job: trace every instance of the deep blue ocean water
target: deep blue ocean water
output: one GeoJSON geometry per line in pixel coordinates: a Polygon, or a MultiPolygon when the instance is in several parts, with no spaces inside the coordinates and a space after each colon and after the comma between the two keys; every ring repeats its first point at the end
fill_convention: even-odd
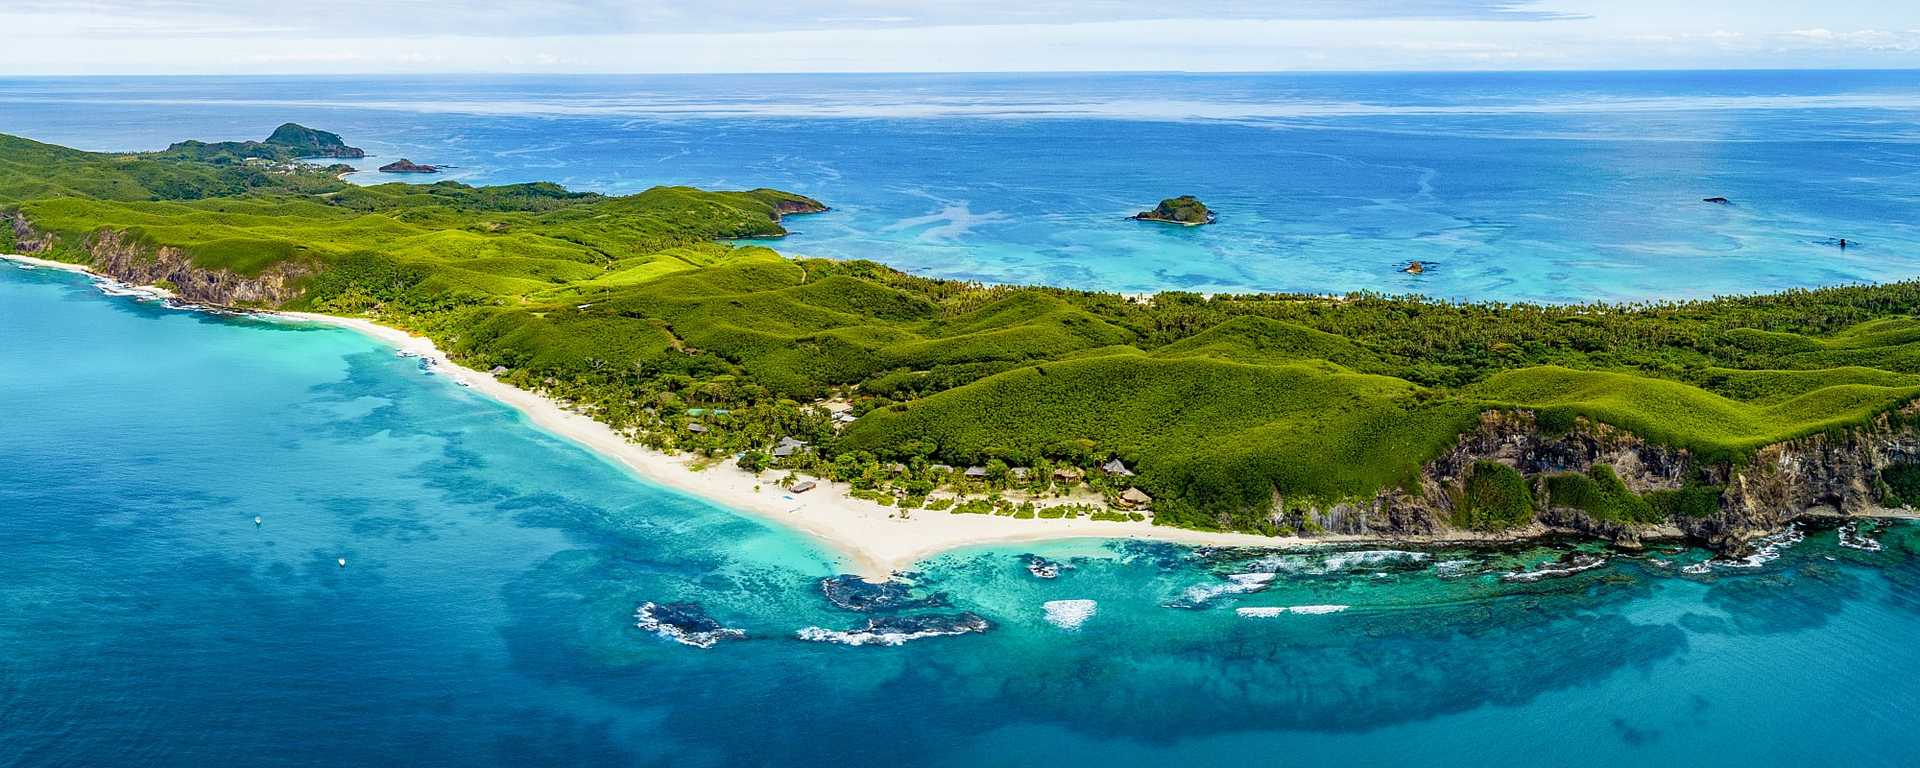
{"type": "MultiPolygon", "coordinates": [[[[1577,301],[1690,297],[1914,277],[1920,266],[1920,71],[1341,75],[771,76],[533,78],[298,78],[0,79],[0,131],[96,150],[159,149],[180,138],[259,139],[285,120],[333,130],[376,155],[360,165],[369,169],[397,158],[457,166],[444,177],[479,183],[553,180],[580,189],[623,194],[661,183],[727,188],[772,186],[817,196],[837,210],[795,222],[787,253],[870,258],[928,275],[1116,290],[1414,292],[1454,299],[1577,301]],[[1123,217],[1175,194],[1196,194],[1220,212],[1219,225],[1192,230],[1125,221],[1123,217]],[[1411,259],[1429,265],[1418,277],[1396,271],[1411,259]]],[[[359,180],[379,183],[396,177],[367,172],[359,180]]]]}
{"type": "MultiPolygon", "coordinates": [[[[1497,551],[1231,553],[1092,541],[954,552],[923,564],[910,597],[946,596],[932,605],[862,613],[832,604],[821,586],[841,565],[802,537],[650,485],[350,332],[182,311],[101,294],[80,276],[0,265],[0,765],[1302,765],[1911,765],[1919,751],[1920,525],[1873,528],[1879,552],[1846,548],[1820,529],[1757,568],[1684,572],[1705,553],[1663,550],[1556,579],[1502,580],[1557,558],[1570,542],[1497,551]],[[687,603],[743,635],[699,649],[635,626],[645,603],[687,603]],[[936,629],[976,625],[989,630],[889,646],[845,644],[869,619],[936,629]],[[1032,552],[1073,566],[1052,582],[1032,578],[1020,556],[1032,552]]],[[[786,187],[825,198],[837,212],[796,221],[788,252],[870,257],[933,274],[1121,289],[1414,290],[1462,299],[1672,297],[1911,275],[1919,76],[1900,72],[1499,76],[401,79],[0,80],[0,131],[95,149],[157,148],[178,137],[256,138],[287,119],[338,131],[381,156],[457,164],[453,177],[479,182],[557,179],[579,188],[623,193],[659,183],[786,187]],[[1222,211],[1220,226],[1184,231],[1118,221],[1123,214],[1180,191],[1202,195],[1222,211]],[[1417,279],[1390,269],[1411,257],[1439,265],[1417,279]],[[1818,241],[1841,234],[1864,244],[1844,253],[1818,241]]]]}

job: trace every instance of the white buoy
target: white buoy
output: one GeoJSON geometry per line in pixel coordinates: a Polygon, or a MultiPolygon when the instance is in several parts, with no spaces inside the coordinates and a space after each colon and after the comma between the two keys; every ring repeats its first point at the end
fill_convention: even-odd
{"type": "Polygon", "coordinates": [[[257,527],[262,525],[262,516],[257,516],[253,519],[257,527]]]}
{"type": "Polygon", "coordinates": [[[345,558],[339,558],[338,561],[339,566],[342,568],[346,567],[347,562],[345,558]]]}

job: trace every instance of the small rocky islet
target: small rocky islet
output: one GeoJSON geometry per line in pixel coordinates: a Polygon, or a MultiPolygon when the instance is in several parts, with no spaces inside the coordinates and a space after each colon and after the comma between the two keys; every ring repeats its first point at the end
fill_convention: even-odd
{"type": "Polygon", "coordinates": [[[377,170],[383,173],[407,173],[426,174],[439,173],[439,167],[426,164],[417,164],[405,158],[401,158],[397,161],[380,166],[377,170]]]}
{"type": "Polygon", "coordinates": [[[1177,224],[1184,226],[1196,226],[1215,223],[1217,217],[1203,202],[1191,195],[1183,195],[1178,197],[1163,199],[1153,210],[1140,212],[1128,218],[1139,221],[1148,221],[1177,224]]]}

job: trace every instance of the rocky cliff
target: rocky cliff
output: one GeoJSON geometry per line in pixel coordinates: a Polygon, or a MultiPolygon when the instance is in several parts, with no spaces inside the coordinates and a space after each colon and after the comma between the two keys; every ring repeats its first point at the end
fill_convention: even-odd
{"type": "Polygon", "coordinates": [[[1275,518],[1289,529],[1365,536],[1504,539],[1559,531],[1592,535],[1631,547],[1650,539],[1685,539],[1723,551],[1740,551],[1751,539],[1781,530],[1796,519],[1811,514],[1869,515],[1879,510],[1879,471],[1891,465],[1920,462],[1920,433],[1909,425],[1920,409],[1918,404],[1849,430],[1811,436],[1765,447],[1741,463],[1701,462],[1685,450],[1654,444],[1623,430],[1583,420],[1561,435],[1541,428],[1531,413],[1490,411],[1446,453],[1423,466],[1417,492],[1391,488],[1364,502],[1319,504],[1275,498],[1275,518]],[[1641,494],[1703,484],[1723,488],[1717,508],[1698,515],[1674,514],[1656,523],[1597,518],[1588,512],[1554,503],[1545,479],[1560,473],[1588,473],[1597,465],[1608,465],[1628,490],[1641,494]],[[1534,524],[1494,533],[1458,529],[1453,522],[1467,473],[1479,462],[1494,462],[1522,473],[1533,491],[1534,524]]]}
{"type": "MultiPolygon", "coordinates": [[[[163,285],[188,302],[225,306],[279,306],[297,297],[299,280],[312,273],[310,267],[283,262],[252,276],[225,270],[203,268],[192,263],[187,254],[178,248],[140,243],[118,231],[103,229],[85,237],[75,245],[89,255],[88,265],[97,271],[133,285],[163,285]]],[[[58,235],[36,230],[25,216],[16,211],[7,216],[17,249],[24,254],[49,254],[60,244],[58,235]]]]}

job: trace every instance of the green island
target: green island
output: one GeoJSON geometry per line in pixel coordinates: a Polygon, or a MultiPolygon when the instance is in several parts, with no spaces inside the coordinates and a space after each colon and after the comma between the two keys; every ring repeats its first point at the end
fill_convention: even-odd
{"type": "Polygon", "coordinates": [[[1702,301],[1558,306],[1443,302],[1413,297],[1161,293],[1148,299],[1047,287],[985,285],[912,276],[873,262],[786,258],[770,248],[731,241],[782,236],[782,216],[826,211],[822,202],[766,188],[732,193],[663,186],[625,197],[576,192],[548,183],[477,187],[451,182],[358,186],[294,157],[349,156],[339,136],[288,125],[265,142],[181,143],[154,153],[92,153],[0,135],[0,251],[88,265],[126,281],[167,284],[189,301],[364,317],[429,336],[456,361],[565,403],[655,448],[852,483],[855,495],[905,507],[1125,518],[1148,506],[1157,525],[1264,533],[1512,532],[1540,524],[1616,536],[1634,526],[1675,526],[1700,537],[1764,530],[1781,518],[1758,518],[1741,503],[1858,510],[1920,497],[1908,458],[1884,447],[1905,431],[1920,382],[1920,282],[1849,286],[1702,301]],[[1011,502],[1072,490],[1109,502],[1051,510],[1011,502]],[[1779,455],[1809,457],[1784,477],[1779,455]],[[939,489],[972,492],[958,505],[939,489]]]}
{"type": "Polygon", "coordinates": [[[1215,223],[1216,216],[1203,202],[1191,195],[1184,195],[1162,200],[1154,209],[1140,212],[1129,218],[1136,220],[1179,224],[1185,226],[1196,226],[1215,223]]]}

